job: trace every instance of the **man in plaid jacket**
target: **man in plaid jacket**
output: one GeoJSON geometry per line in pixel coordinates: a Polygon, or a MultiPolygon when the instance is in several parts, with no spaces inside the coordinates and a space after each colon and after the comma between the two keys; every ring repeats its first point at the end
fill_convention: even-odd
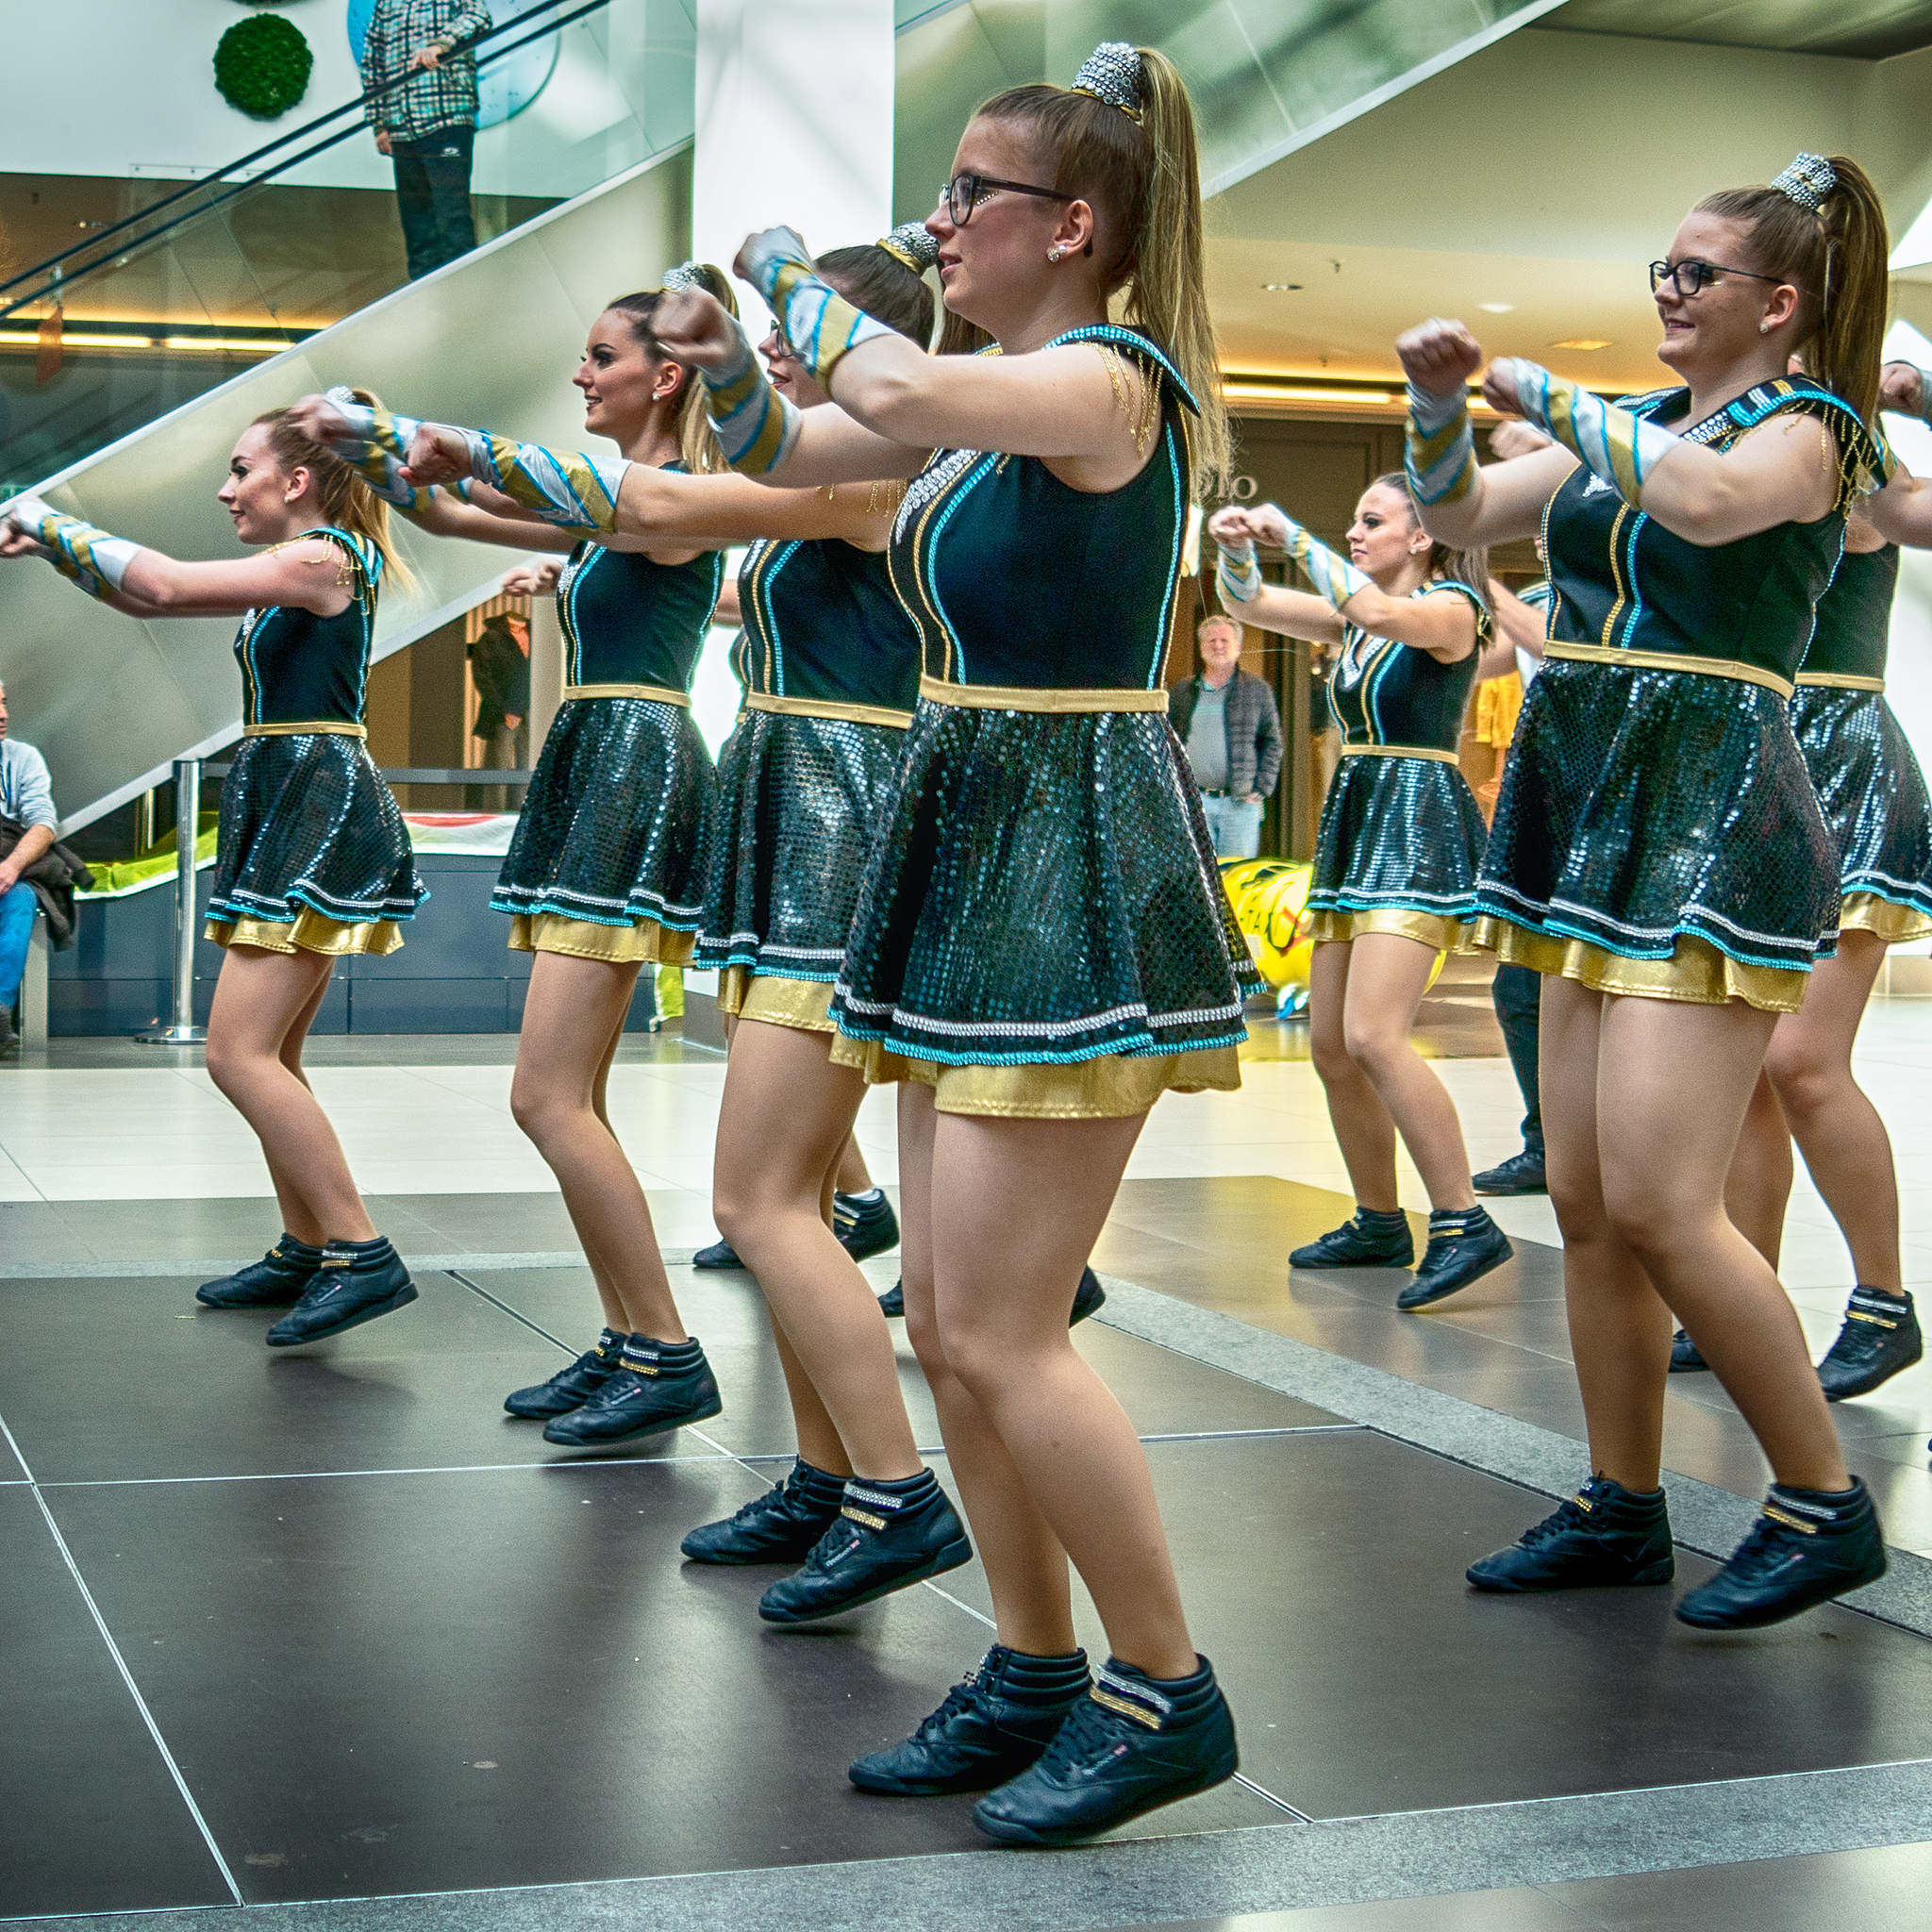
{"type": "Polygon", "coordinates": [[[475,246],[470,193],[471,163],[477,107],[475,54],[449,51],[491,27],[491,13],[481,0],[376,0],[362,49],[361,71],[365,90],[401,79],[405,82],[364,105],[380,153],[391,157],[410,280],[417,279],[475,246]]]}

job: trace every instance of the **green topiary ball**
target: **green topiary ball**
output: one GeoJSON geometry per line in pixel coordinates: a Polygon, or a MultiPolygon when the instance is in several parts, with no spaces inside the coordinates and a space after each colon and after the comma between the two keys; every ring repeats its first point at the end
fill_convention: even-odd
{"type": "Polygon", "coordinates": [[[303,98],[313,65],[312,52],[301,31],[282,16],[257,12],[230,27],[221,37],[214,55],[215,82],[220,92],[233,106],[253,118],[276,118],[303,98]]]}

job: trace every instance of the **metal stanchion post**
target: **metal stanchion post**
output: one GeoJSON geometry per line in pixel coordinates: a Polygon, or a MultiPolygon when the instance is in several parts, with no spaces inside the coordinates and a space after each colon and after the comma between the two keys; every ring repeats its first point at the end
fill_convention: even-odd
{"type": "Polygon", "coordinates": [[[184,758],[174,762],[176,813],[177,881],[173,982],[173,1023],[137,1035],[141,1042],[176,1044],[205,1041],[206,1029],[194,1024],[193,991],[196,924],[195,849],[198,832],[201,760],[184,758]]]}

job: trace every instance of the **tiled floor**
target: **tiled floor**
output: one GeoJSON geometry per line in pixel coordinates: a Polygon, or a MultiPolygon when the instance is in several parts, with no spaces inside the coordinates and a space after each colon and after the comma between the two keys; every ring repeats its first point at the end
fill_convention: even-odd
{"type": "MultiPolygon", "coordinates": [[[[750,1277],[674,1272],[726,1394],[724,1416],[613,1461],[559,1459],[499,1411],[501,1394],[581,1347],[594,1307],[554,1189],[509,1120],[505,1042],[341,1041],[315,1073],[379,1221],[419,1264],[422,1303],[323,1348],[272,1357],[257,1318],[195,1309],[199,1263],[259,1252],[275,1219],[255,1146],[195,1065],[144,1062],[110,1043],[0,1073],[0,1915],[132,1913],[115,1927],[145,1932],[157,1908],[249,1906],[270,1932],[641,1924],[1234,1928],[1271,1932],[1923,1926],[1932,1796],[1932,1642],[1913,1628],[1839,1607],[1745,1640],[1699,1639],[1669,1619],[1670,1593],[1495,1602],[1470,1596],[1459,1572],[1549,1506],[1484,1466],[1482,1426],[1534,1424],[1563,1464],[1580,1429],[1547,1202],[1501,1203],[1519,1259],[1429,1316],[1397,1316],[1392,1274],[1288,1275],[1285,1249],[1344,1213],[1341,1173],[1312,1072],[1290,1029],[1264,1035],[1240,1094],[1168,1098],[1154,1114],[1096,1257],[1124,1311],[1079,1332],[1148,1443],[1193,1620],[1241,1713],[1244,1782],[1145,1821],[1095,1851],[1034,1862],[982,1851],[960,1803],[883,1805],[851,1792],[841,1764],[916,1719],[988,1640],[978,1566],[814,1633],[769,1632],[750,1613],[767,1575],[683,1566],[676,1536],[751,1495],[791,1450],[781,1383],[750,1277]],[[1205,1347],[1140,1339],[1128,1313],[1154,1305],[1192,1320],[1456,1399],[1475,1451],[1373,1428],[1205,1347]]],[[[710,1239],[708,1150],[724,1067],[699,1049],[640,1039],[612,1078],[613,1109],[674,1257],[710,1239]]],[[[1854,1464],[1879,1491],[1901,1574],[1932,1551],[1932,1367],[1835,1411],[1854,1464]]],[[[1932,1052],[1932,1009],[1899,1002],[1867,1022],[1859,1070],[1893,1126],[1907,1206],[1908,1282],[1932,1269],[1932,1139],[1913,1106],[1932,1052]]],[[[1518,1099],[1479,1005],[1453,982],[1433,1004],[1430,1035],[1479,1163],[1513,1151],[1518,1099]]],[[[1710,1377],[1675,1378],[1668,1409],[1672,1468],[1746,1497],[1764,1477],[1755,1444],[1710,1377]]],[[[1850,1274],[1809,1191],[1792,1206],[1791,1290],[1816,1345],[1832,1334],[1850,1274]]],[[[860,1136],[879,1179],[895,1177],[890,1098],[871,1098],[860,1136]]],[[[902,1343],[902,1381],[921,1441],[938,1447],[928,1398],[902,1343]]],[[[1710,1573],[1686,1550],[1678,1589],[1710,1573]]]]}

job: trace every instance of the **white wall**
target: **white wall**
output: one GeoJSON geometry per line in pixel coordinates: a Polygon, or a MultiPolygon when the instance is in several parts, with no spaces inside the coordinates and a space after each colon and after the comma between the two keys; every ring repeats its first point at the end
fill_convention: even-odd
{"type": "MultiPolygon", "coordinates": [[[[8,8],[6,52],[13,75],[42,76],[42,84],[11,87],[0,123],[0,172],[101,176],[190,176],[222,166],[358,94],[362,84],[347,39],[345,0],[291,0],[275,9],[302,31],[315,58],[305,100],[275,121],[255,121],[229,106],[213,84],[212,55],[222,33],[252,10],[230,0],[60,0],[60,4],[8,8]]],[[[543,93],[518,116],[478,135],[475,180],[477,192],[568,195],[688,138],[691,131],[695,0],[613,0],[607,10],[565,30],[558,67],[543,93]]],[[[312,185],[382,189],[391,184],[390,169],[367,137],[359,135],[281,178],[312,185]]]]}

